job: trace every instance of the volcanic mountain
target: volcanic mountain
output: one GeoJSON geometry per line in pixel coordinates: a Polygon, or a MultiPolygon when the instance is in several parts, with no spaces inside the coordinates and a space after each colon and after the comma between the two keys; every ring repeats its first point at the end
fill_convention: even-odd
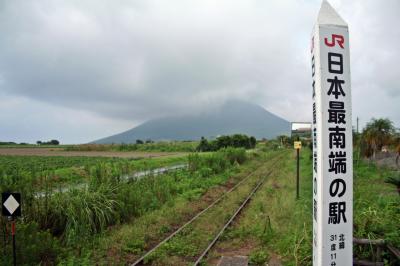
{"type": "Polygon", "coordinates": [[[229,135],[238,133],[256,137],[258,139],[265,138],[269,139],[284,134],[286,135],[290,134],[290,122],[287,121],[269,112],[260,106],[242,101],[228,101],[220,107],[208,113],[202,113],[197,115],[177,116],[166,117],[150,120],[124,132],[94,141],[93,143],[103,144],[116,143],[135,143],[137,139],[144,140],[150,139],[154,141],[171,140],[198,140],[203,136],[207,138],[215,138],[220,135],[229,135]]]}

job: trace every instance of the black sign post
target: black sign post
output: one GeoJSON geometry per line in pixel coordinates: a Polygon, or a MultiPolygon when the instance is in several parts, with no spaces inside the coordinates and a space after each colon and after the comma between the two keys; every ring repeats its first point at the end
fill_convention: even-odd
{"type": "Polygon", "coordinates": [[[296,149],[297,159],[297,167],[296,184],[296,199],[299,199],[299,174],[300,160],[299,155],[301,147],[301,141],[300,143],[299,138],[296,139],[298,140],[294,142],[294,148],[296,149]]]}
{"type": "Polygon", "coordinates": [[[7,193],[2,193],[2,214],[3,216],[7,216],[11,221],[11,227],[13,247],[13,262],[14,266],[16,266],[16,241],[15,237],[16,229],[15,218],[21,216],[21,194],[19,193],[11,193],[5,192],[7,193]]]}
{"type": "Polygon", "coordinates": [[[300,160],[299,155],[300,149],[296,149],[297,153],[297,171],[296,186],[297,186],[296,193],[296,199],[299,199],[299,174],[300,160]]]}

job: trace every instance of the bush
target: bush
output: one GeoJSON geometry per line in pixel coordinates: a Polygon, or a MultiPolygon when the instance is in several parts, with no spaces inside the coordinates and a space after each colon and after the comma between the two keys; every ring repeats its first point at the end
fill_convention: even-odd
{"type": "Polygon", "coordinates": [[[196,151],[196,147],[198,144],[198,142],[191,142],[173,141],[169,142],[165,141],[156,142],[149,140],[144,141],[142,140],[136,140],[136,142],[127,144],[128,143],[116,144],[92,144],[72,145],[65,148],[65,150],[70,151],[130,151],[163,152],[192,152],[196,151]]]}
{"type": "Polygon", "coordinates": [[[393,185],[396,186],[397,190],[400,196],[400,172],[397,172],[397,174],[393,174],[393,175],[386,178],[385,182],[393,185]]]}
{"type": "Polygon", "coordinates": [[[199,144],[196,149],[198,151],[216,151],[221,149],[230,147],[250,149],[255,148],[256,144],[256,140],[254,136],[248,137],[247,135],[239,134],[233,134],[235,135],[231,135],[221,136],[216,139],[212,141],[208,142],[208,140],[203,137],[201,139],[199,144]]]}
{"type": "Polygon", "coordinates": [[[271,150],[275,151],[279,149],[280,145],[278,141],[274,140],[270,140],[272,141],[268,141],[265,145],[267,150],[271,150]]]}
{"type": "MultiPolygon", "coordinates": [[[[61,250],[59,241],[55,238],[47,231],[40,231],[38,226],[35,222],[23,223],[17,222],[16,227],[17,264],[20,265],[27,264],[32,265],[36,265],[40,264],[49,265],[55,264],[56,259],[61,250]]],[[[4,255],[0,257],[0,265],[12,265],[13,258],[12,253],[12,243],[11,237],[9,234],[7,240],[7,245],[5,245],[5,257],[4,255]]]]}
{"type": "Polygon", "coordinates": [[[266,262],[268,258],[268,254],[264,251],[262,250],[252,251],[249,257],[249,265],[265,265],[266,262]]]}
{"type": "Polygon", "coordinates": [[[88,188],[82,189],[73,189],[67,192],[53,194],[53,196],[38,202],[38,208],[35,219],[39,221],[40,227],[48,229],[55,235],[61,235],[66,243],[70,243],[84,239],[89,236],[106,228],[106,226],[118,220],[117,212],[118,204],[115,198],[115,189],[110,185],[104,183],[95,188],[90,184],[88,188]]]}
{"type": "Polygon", "coordinates": [[[200,156],[199,154],[190,154],[188,157],[188,168],[190,172],[194,172],[198,171],[203,168],[207,168],[208,170],[202,170],[203,172],[205,171],[209,172],[212,171],[212,173],[217,174],[223,171],[229,167],[237,163],[241,164],[245,162],[247,158],[246,152],[244,148],[225,148],[211,154],[207,155],[200,156]]]}
{"type": "Polygon", "coordinates": [[[39,140],[35,143],[38,145],[58,145],[61,143],[57,140],[54,139],[49,141],[45,142],[47,141],[41,141],[39,140]]]}
{"type": "Polygon", "coordinates": [[[223,149],[222,151],[225,157],[229,160],[230,164],[234,164],[236,162],[240,164],[244,163],[246,160],[246,150],[243,148],[225,148],[227,149],[223,149]]]}

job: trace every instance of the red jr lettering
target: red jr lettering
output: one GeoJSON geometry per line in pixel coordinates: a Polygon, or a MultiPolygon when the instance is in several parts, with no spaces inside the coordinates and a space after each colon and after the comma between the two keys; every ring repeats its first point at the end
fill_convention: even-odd
{"type": "Polygon", "coordinates": [[[324,38],[325,42],[326,45],[330,47],[332,47],[336,45],[336,42],[343,50],[344,48],[344,37],[342,35],[332,34],[332,39],[329,43],[327,38],[324,38]]]}

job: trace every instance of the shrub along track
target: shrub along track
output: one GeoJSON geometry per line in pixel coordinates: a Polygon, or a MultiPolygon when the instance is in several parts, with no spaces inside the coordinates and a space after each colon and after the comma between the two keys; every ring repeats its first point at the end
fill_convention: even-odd
{"type": "Polygon", "coordinates": [[[223,233],[238,215],[264,183],[267,178],[274,171],[286,152],[281,152],[273,159],[268,161],[248,175],[233,187],[188,221],[163,240],[130,265],[143,265],[147,264],[164,265],[184,265],[191,264],[198,265],[218,240],[223,233]]]}

